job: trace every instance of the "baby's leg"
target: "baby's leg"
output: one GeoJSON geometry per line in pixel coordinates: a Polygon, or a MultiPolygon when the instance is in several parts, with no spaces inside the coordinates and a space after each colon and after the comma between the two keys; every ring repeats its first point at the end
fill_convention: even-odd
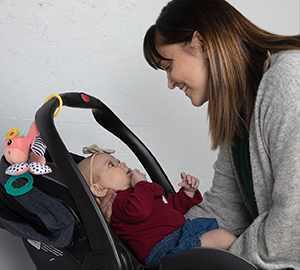
{"type": "Polygon", "coordinates": [[[229,249],[237,238],[234,235],[223,229],[216,229],[205,233],[200,237],[201,243],[203,247],[212,247],[226,250],[230,250],[229,249]]]}

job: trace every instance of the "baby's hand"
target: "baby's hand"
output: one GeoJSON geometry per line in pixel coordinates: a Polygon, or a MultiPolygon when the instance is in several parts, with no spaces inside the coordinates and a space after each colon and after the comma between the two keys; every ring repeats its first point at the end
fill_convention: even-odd
{"type": "Polygon", "coordinates": [[[199,185],[199,181],[198,178],[195,177],[188,174],[187,176],[184,172],[181,173],[182,182],[177,185],[181,186],[184,189],[185,193],[192,198],[193,198],[195,193],[197,190],[199,185]]]}
{"type": "Polygon", "coordinates": [[[135,169],[132,171],[131,186],[134,187],[138,182],[143,181],[147,181],[146,176],[146,174],[142,173],[137,169],[135,169]]]}

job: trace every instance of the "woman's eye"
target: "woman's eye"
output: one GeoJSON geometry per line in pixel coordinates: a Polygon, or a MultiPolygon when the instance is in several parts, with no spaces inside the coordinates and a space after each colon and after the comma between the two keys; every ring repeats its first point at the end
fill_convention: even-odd
{"type": "Polygon", "coordinates": [[[113,163],[109,163],[108,166],[109,167],[114,167],[114,164],[113,163]]]}

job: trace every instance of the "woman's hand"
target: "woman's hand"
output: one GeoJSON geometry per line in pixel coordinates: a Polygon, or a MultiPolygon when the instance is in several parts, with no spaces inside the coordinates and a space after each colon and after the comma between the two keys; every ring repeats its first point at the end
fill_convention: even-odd
{"type": "Polygon", "coordinates": [[[98,204],[106,220],[110,225],[111,222],[112,208],[112,204],[114,201],[116,196],[114,191],[110,189],[109,189],[105,196],[101,198],[96,198],[98,204]]]}
{"type": "Polygon", "coordinates": [[[197,190],[199,185],[199,181],[198,178],[195,177],[188,174],[187,176],[184,171],[181,174],[182,182],[178,184],[178,185],[182,187],[187,195],[192,198],[193,198],[195,193],[197,190]]]}

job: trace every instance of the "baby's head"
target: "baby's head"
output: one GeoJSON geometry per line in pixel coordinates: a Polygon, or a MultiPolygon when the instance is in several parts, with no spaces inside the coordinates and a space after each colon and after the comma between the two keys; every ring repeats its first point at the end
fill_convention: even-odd
{"type": "Polygon", "coordinates": [[[104,197],[109,189],[118,190],[124,190],[131,186],[132,170],[127,167],[126,163],[120,161],[110,154],[106,153],[98,153],[90,156],[79,163],[78,167],[89,186],[93,194],[97,197],[104,197]]]}

